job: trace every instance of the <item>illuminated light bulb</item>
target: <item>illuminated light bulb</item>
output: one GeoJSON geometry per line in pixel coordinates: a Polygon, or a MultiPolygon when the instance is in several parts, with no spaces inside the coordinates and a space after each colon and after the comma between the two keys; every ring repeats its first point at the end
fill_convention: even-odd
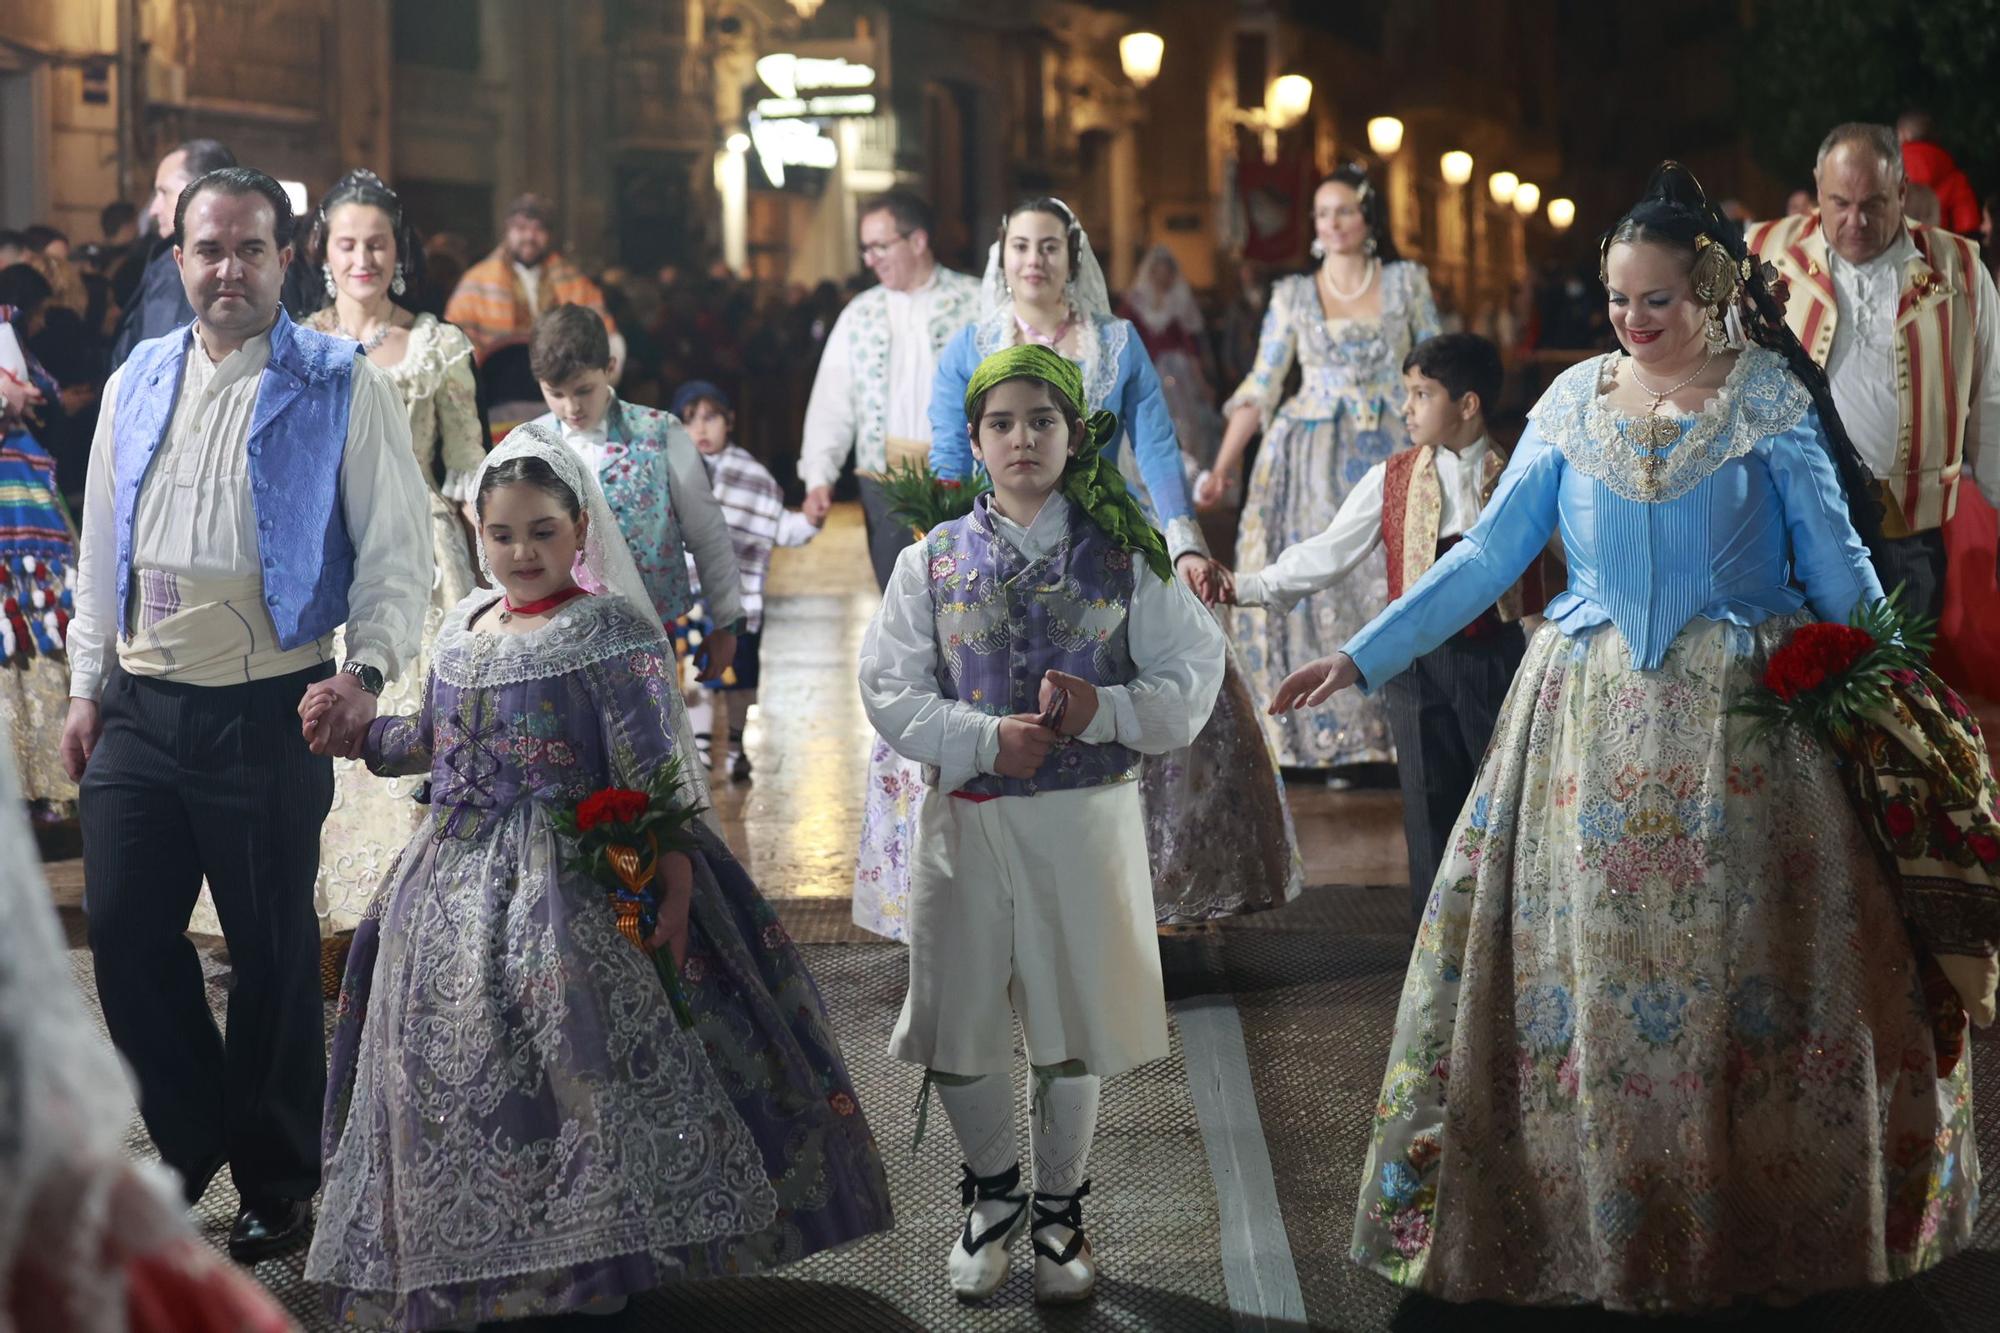
{"type": "Polygon", "coordinates": [[[1399,152],[1404,136],[1404,123],[1393,115],[1371,118],[1367,123],[1366,132],[1371,149],[1380,156],[1387,157],[1399,152]]]}

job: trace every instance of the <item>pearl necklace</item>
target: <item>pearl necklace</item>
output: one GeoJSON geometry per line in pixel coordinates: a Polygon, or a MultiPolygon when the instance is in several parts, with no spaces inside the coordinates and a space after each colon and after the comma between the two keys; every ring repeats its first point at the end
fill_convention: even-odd
{"type": "Polygon", "coordinates": [[[1328,294],[1341,304],[1350,303],[1365,294],[1373,284],[1380,267],[1379,260],[1370,259],[1364,269],[1364,275],[1359,285],[1350,291],[1344,290],[1336,286],[1328,270],[1323,265],[1318,272],[1328,294]]]}
{"type": "Polygon", "coordinates": [[[1710,351],[1696,370],[1681,381],[1666,389],[1656,391],[1640,376],[1635,361],[1631,366],[1631,371],[1634,381],[1643,392],[1653,395],[1653,400],[1648,413],[1657,413],[1668,397],[1691,384],[1705,372],[1715,357],[1716,352],[1710,351]]]}

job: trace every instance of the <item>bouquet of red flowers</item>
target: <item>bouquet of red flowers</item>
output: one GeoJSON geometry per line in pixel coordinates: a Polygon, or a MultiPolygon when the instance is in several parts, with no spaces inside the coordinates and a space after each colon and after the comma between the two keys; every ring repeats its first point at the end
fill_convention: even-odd
{"type": "Polygon", "coordinates": [[[692,851],[697,845],[689,829],[704,808],[687,800],[682,792],[682,765],[678,755],[656,769],[645,789],[603,788],[582,799],[574,809],[554,811],[551,822],[576,848],[567,865],[607,887],[620,932],[653,960],[682,1028],[691,1028],[693,1022],[671,954],[648,944],[658,927],[660,896],[654,886],[663,853],[692,851]]]}
{"type": "Polygon", "coordinates": [[[1822,741],[1839,745],[1850,743],[1866,716],[1886,705],[1894,682],[1890,673],[1922,671],[1934,636],[1934,625],[1897,608],[1899,590],[1879,603],[1857,607],[1849,625],[1818,621],[1795,630],[1769,660],[1760,686],[1731,711],[1754,719],[1752,738],[1767,738],[1794,727],[1822,741]]]}
{"type": "Polygon", "coordinates": [[[938,525],[969,513],[977,496],[991,489],[990,478],[981,470],[970,483],[937,477],[923,462],[911,462],[889,469],[882,478],[881,484],[891,514],[909,524],[919,541],[938,525]]]}
{"type": "Polygon", "coordinates": [[[2000,928],[2000,794],[1976,719],[1966,705],[1925,663],[1935,626],[1898,608],[1895,595],[1857,612],[1848,626],[1817,622],[1797,629],[1771,657],[1760,685],[1731,711],[1753,719],[1752,738],[1796,730],[1824,745],[1837,759],[1844,784],[1866,831],[1898,880],[1902,909],[1914,939],[1936,1037],[1940,1076],[1951,1071],[1963,1050],[1969,1010],[1984,1022],[1992,1021],[2000,928]]]}

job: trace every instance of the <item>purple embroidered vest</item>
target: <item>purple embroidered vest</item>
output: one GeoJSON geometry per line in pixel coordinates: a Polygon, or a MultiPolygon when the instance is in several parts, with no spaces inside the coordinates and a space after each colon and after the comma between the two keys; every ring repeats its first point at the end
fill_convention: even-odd
{"type": "MultiPolygon", "coordinates": [[[[281,309],[270,332],[271,358],[261,376],[246,445],[265,599],[281,648],[289,650],[327,635],[346,621],[356,554],[340,502],[340,470],[345,452],[357,343],[297,327],[281,309]]],[[[118,545],[116,592],[121,636],[128,632],[134,518],[138,493],[172,422],[192,326],[140,344],[125,364],[116,409],[114,448],[116,537],[118,545]]]]}
{"type": "MultiPolygon", "coordinates": [[[[1099,685],[1128,684],[1136,673],[1127,645],[1126,622],[1136,580],[1132,557],[1072,506],[1069,533],[1049,555],[1030,562],[991,530],[988,496],[980,496],[969,515],[938,526],[928,537],[927,553],[944,694],[992,716],[1040,712],[1039,690],[1046,670],[1060,670],[1099,685]]],[[[1070,739],[1059,745],[1030,780],[982,775],[963,787],[966,792],[995,796],[1018,796],[1114,784],[1135,777],[1138,752],[1118,744],[1092,744],[1070,739]]],[[[1049,503],[1069,503],[1057,495],[1049,503]]]]}

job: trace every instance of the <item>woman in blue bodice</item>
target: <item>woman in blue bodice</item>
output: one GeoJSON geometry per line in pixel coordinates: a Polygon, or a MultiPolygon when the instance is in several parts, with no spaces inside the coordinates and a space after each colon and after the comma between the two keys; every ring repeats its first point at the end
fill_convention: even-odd
{"type": "Polygon", "coordinates": [[[986,274],[982,319],[957,332],[940,356],[933,383],[931,470],[948,479],[967,479],[975,468],[964,426],[963,393],[978,363],[993,352],[1021,343],[1047,344],[1080,366],[1091,410],[1114,411],[1126,433],[1107,448],[1113,458],[1128,438],[1145,494],[1183,579],[1202,592],[1207,581],[1207,547],[1194,517],[1182,456],[1160,378],[1134,325],[1113,315],[1107,289],[1081,224],[1060,200],[1042,199],[1025,202],[1007,217],[986,274]]]}
{"type": "Polygon", "coordinates": [[[1271,706],[1314,705],[1349,684],[1373,691],[1478,613],[1559,533],[1571,580],[1530,645],[1430,895],[1398,1014],[1355,1219],[1351,1257],[1397,1281],[1449,1298],[1654,1310],[1802,1299],[1820,1290],[1907,1277],[1969,1243],[1979,1192],[1966,1060],[1941,1073],[1913,946],[1894,893],[1826,751],[1803,737],[1761,738],[1733,712],[1790,631],[1882,597],[1862,539],[1877,521],[1872,486],[1833,408],[1824,378],[1784,327],[1781,307],[1689,173],[1671,163],[1604,242],[1603,275],[1622,351],[1573,367],[1543,396],[1483,518],[1456,548],[1337,653],[1293,673],[1271,706]]]}

